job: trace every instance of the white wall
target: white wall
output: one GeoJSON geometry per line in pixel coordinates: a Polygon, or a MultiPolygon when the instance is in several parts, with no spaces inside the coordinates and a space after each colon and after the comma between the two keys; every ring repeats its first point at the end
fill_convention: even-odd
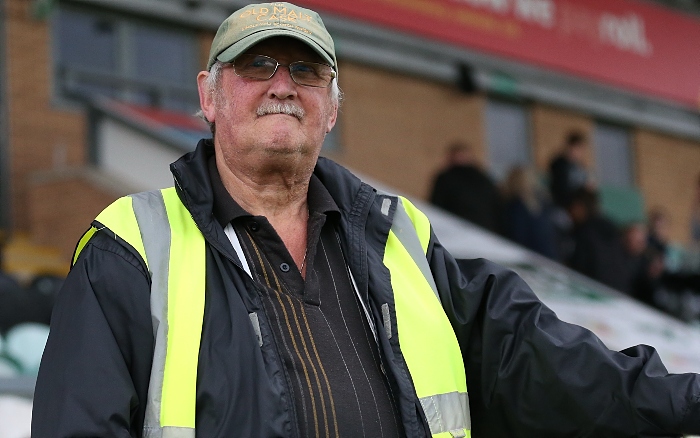
{"type": "Polygon", "coordinates": [[[173,186],[173,178],[168,165],[176,160],[183,154],[154,140],[150,137],[109,118],[103,118],[98,126],[97,139],[100,168],[104,171],[123,180],[131,186],[145,191],[173,186]]]}

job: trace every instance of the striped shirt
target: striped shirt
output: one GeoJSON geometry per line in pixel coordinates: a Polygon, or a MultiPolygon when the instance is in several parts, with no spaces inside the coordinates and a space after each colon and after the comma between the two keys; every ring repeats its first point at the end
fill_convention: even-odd
{"type": "Polygon", "coordinates": [[[381,369],[377,347],[362,307],[352,285],[336,229],[340,213],[335,203],[321,182],[314,175],[310,183],[308,196],[309,216],[307,232],[306,275],[304,279],[282,241],[265,217],[249,215],[229,196],[220,180],[212,159],[209,164],[215,200],[214,213],[221,225],[231,223],[240,240],[254,279],[258,282],[265,315],[272,329],[272,334],[286,373],[288,384],[292,391],[293,405],[300,437],[404,437],[397,407],[381,369]]]}

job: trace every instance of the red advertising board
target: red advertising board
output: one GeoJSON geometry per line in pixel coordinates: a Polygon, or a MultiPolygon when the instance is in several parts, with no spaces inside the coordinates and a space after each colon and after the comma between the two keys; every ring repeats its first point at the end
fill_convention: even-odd
{"type": "Polygon", "coordinates": [[[533,64],[673,101],[696,110],[700,107],[700,19],[648,3],[629,0],[301,0],[300,4],[324,11],[361,20],[533,64]]]}

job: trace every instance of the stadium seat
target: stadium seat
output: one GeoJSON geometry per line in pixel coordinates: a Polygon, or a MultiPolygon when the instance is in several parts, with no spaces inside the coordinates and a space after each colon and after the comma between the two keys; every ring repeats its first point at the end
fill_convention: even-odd
{"type": "Polygon", "coordinates": [[[55,297],[63,282],[63,278],[50,275],[43,275],[36,277],[26,289],[22,287],[9,276],[0,274],[0,333],[7,333],[12,327],[22,323],[32,322],[43,324],[49,324],[55,297]]]}
{"type": "Polygon", "coordinates": [[[18,301],[22,288],[14,278],[4,273],[0,272],[0,333],[4,333],[13,325],[17,323],[17,315],[18,301]]]}
{"type": "Polygon", "coordinates": [[[46,324],[32,323],[23,323],[15,326],[7,332],[6,337],[5,355],[19,364],[21,373],[26,374],[37,374],[40,362],[49,332],[49,328],[46,324]]]}
{"type": "Polygon", "coordinates": [[[640,191],[635,188],[629,187],[599,186],[599,199],[601,212],[619,226],[622,227],[634,223],[646,223],[646,217],[644,200],[640,191]]]}
{"type": "Polygon", "coordinates": [[[12,361],[5,357],[0,356],[0,378],[10,378],[18,376],[20,373],[17,367],[12,361]]]}
{"type": "Polygon", "coordinates": [[[30,438],[32,401],[25,398],[13,396],[0,395],[0,437],[5,438],[30,438]]]}
{"type": "Polygon", "coordinates": [[[54,297],[58,292],[63,284],[66,278],[58,276],[46,274],[35,276],[29,286],[28,290],[34,290],[38,293],[48,296],[54,297]]]}

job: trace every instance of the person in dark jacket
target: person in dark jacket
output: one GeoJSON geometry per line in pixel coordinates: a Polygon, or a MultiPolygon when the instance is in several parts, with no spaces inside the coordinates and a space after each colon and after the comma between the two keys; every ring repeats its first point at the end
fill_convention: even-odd
{"type": "Polygon", "coordinates": [[[662,207],[658,206],[650,209],[648,216],[648,245],[650,248],[664,257],[668,253],[671,242],[670,234],[671,226],[671,220],[668,211],[662,207]]]}
{"type": "Polygon", "coordinates": [[[555,205],[563,209],[567,208],[571,201],[574,193],[581,188],[592,188],[584,160],[588,142],[586,136],[582,133],[578,131],[572,131],[567,134],[562,151],[554,157],[550,164],[550,188],[553,201],[555,205]]]}
{"type": "Polygon", "coordinates": [[[601,214],[599,210],[597,193],[582,187],[573,194],[568,207],[568,211],[573,223],[572,234],[574,247],[573,252],[568,262],[569,266],[585,275],[619,291],[627,291],[629,278],[626,258],[624,252],[620,230],[612,221],[601,214]]]}
{"type": "Polygon", "coordinates": [[[441,208],[488,230],[495,232],[500,232],[500,221],[502,204],[499,190],[493,181],[478,165],[469,145],[457,141],[449,147],[447,153],[447,166],[435,178],[430,197],[430,202],[441,208]]]}
{"type": "Polygon", "coordinates": [[[627,278],[627,287],[622,291],[648,305],[657,306],[655,296],[657,290],[660,286],[660,280],[664,270],[663,255],[656,246],[650,243],[649,232],[645,224],[638,222],[626,224],[622,231],[622,236],[627,278]]]}
{"type": "Polygon", "coordinates": [[[552,259],[557,259],[558,255],[557,248],[557,231],[552,216],[552,208],[551,203],[540,188],[536,175],[532,170],[521,166],[515,166],[509,173],[504,184],[505,200],[503,226],[504,235],[515,242],[552,259]]]}
{"type": "Polygon", "coordinates": [[[49,337],[36,384],[32,422],[32,437],[257,437],[358,436],[385,437],[472,436],[476,437],[655,436],[700,432],[700,376],[693,374],[669,375],[652,347],[638,346],[619,352],[608,350],[590,331],[558,320],[517,275],[482,259],[457,263],[438,241],[426,216],[404,198],[377,191],[340,166],[319,156],[324,135],[334,126],[339,100],[334,44],[316,13],[287,3],[249,5],[228,17],[213,41],[208,67],[198,77],[202,110],[214,134],[171,165],[175,187],[123,197],[104,210],[79,242],[72,268],[57,298],[49,337]]]}

